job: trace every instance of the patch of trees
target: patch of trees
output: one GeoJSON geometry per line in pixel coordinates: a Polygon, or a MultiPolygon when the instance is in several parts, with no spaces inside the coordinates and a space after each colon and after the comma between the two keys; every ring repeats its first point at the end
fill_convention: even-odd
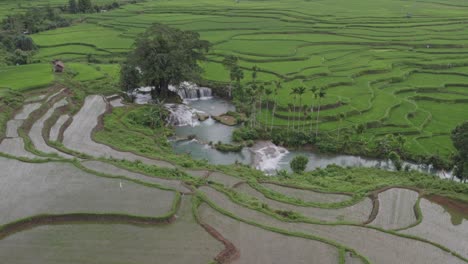
{"type": "Polygon", "coordinates": [[[298,155],[293,158],[290,163],[290,167],[294,173],[300,174],[304,172],[307,166],[308,162],[309,161],[307,157],[303,155],[298,155]]]}
{"type": "Polygon", "coordinates": [[[140,86],[151,86],[155,88],[152,93],[154,97],[166,98],[169,94],[169,85],[178,85],[183,81],[188,81],[195,82],[200,79],[202,69],[199,65],[199,61],[204,60],[207,52],[210,46],[209,42],[201,40],[198,33],[190,31],[184,31],[166,26],[161,24],[154,24],[144,33],[137,38],[134,45],[135,49],[129,53],[126,60],[121,67],[121,85],[124,90],[131,90],[140,86]]]}
{"type": "Polygon", "coordinates": [[[37,48],[33,40],[27,35],[30,34],[57,28],[69,26],[71,24],[69,20],[62,17],[59,9],[48,6],[43,8],[32,8],[21,14],[17,14],[9,15],[1,21],[0,26],[0,65],[6,65],[27,64],[32,62],[32,55],[37,48]]]}
{"type": "Polygon", "coordinates": [[[71,21],[68,19],[61,16],[61,12],[59,8],[54,8],[50,6],[41,8],[37,7],[29,9],[25,13],[21,13],[10,15],[3,19],[1,26],[2,30],[6,31],[10,33],[23,34],[30,34],[62,27],[66,27],[71,25],[71,21]]]}
{"type": "Polygon", "coordinates": [[[127,3],[129,3],[133,4],[138,2],[140,1],[135,0],[131,1],[119,2],[115,1],[111,3],[107,4],[100,4],[102,5],[95,4],[90,0],[69,0],[68,5],[62,8],[63,11],[66,11],[73,14],[84,13],[92,13],[96,12],[107,11],[118,8],[123,5],[127,3]]]}
{"type": "Polygon", "coordinates": [[[451,138],[455,147],[457,151],[453,158],[454,166],[454,175],[461,180],[465,182],[468,180],[468,121],[461,124],[454,129],[451,134],[451,138]]]}

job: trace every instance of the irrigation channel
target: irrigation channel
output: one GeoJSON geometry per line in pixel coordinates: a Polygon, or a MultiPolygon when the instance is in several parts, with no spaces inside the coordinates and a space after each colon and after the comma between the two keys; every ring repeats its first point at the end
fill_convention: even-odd
{"type": "MultiPolygon", "coordinates": [[[[232,133],[237,126],[228,126],[216,121],[212,117],[221,115],[229,111],[235,111],[235,106],[227,100],[212,95],[211,89],[192,85],[186,85],[176,91],[183,100],[185,104],[166,104],[171,113],[169,121],[175,128],[175,135],[171,142],[176,153],[189,153],[194,159],[205,159],[214,164],[232,164],[237,162],[250,165],[269,174],[274,174],[280,170],[290,171],[289,163],[295,156],[300,154],[309,157],[309,162],[306,170],[310,171],[319,168],[324,168],[330,164],[334,164],[346,167],[374,167],[389,170],[395,170],[390,160],[375,159],[352,155],[332,154],[326,154],[311,150],[291,150],[276,145],[271,142],[260,141],[251,147],[245,147],[239,152],[223,152],[216,149],[212,145],[219,142],[226,143],[232,143],[232,133]],[[199,115],[210,117],[203,121],[199,121],[199,115]]],[[[404,166],[409,165],[411,169],[437,175],[442,178],[451,178],[451,172],[439,171],[427,165],[404,162],[404,166]]],[[[136,97],[136,103],[146,103],[150,98],[147,93],[136,97]]]]}

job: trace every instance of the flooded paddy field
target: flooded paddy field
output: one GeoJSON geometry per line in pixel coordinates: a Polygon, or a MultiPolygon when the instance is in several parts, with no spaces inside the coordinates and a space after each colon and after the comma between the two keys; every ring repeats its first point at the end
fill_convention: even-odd
{"type": "Polygon", "coordinates": [[[26,264],[34,263],[41,264],[58,264],[63,263],[80,264],[84,263],[97,264],[136,263],[142,264],[163,263],[186,264],[184,263],[206,264],[212,261],[217,254],[223,250],[223,244],[208,234],[194,219],[190,201],[191,197],[186,196],[182,201],[176,220],[171,224],[141,225],[104,223],[100,224],[67,224],[42,226],[14,234],[0,241],[0,256],[5,263],[26,264]]]}

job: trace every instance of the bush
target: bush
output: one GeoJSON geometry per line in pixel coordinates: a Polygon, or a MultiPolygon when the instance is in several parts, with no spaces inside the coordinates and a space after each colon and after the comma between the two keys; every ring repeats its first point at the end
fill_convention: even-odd
{"type": "Polygon", "coordinates": [[[242,150],[243,146],[241,145],[223,144],[225,143],[218,142],[215,146],[216,149],[222,152],[240,152],[242,150]]]}
{"type": "Polygon", "coordinates": [[[389,155],[389,159],[391,160],[397,171],[400,171],[402,168],[402,162],[400,157],[396,152],[392,151],[389,155]]]}
{"type": "Polygon", "coordinates": [[[297,155],[299,156],[295,156],[290,163],[290,166],[293,171],[294,172],[300,174],[304,172],[308,163],[308,159],[307,157],[302,155],[297,155]]]}
{"type": "Polygon", "coordinates": [[[244,127],[242,127],[233,131],[232,137],[235,142],[238,142],[250,140],[255,140],[259,139],[259,135],[258,131],[252,128],[244,127]]]}

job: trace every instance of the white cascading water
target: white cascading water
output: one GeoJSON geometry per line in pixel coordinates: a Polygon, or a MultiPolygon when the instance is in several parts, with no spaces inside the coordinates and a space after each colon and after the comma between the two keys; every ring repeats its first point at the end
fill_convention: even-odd
{"type": "Polygon", "coordinates": [[[151,90],[155,88],[153,87],[147,86],[149,87],[142,87],[135,89],[131,92],[128,93],[129,96],[133,97],[133,102],[137,104],[147,104],[152,100],[151,91],[151,90]]]}
{"type": "Polygon", "coordinates": [[[200,124],[198,120],[197,113],[203,113],[204,115],[204,112],[199,111],[192,108],[184,104],[165,104],[165,107],[169,110],[170,114],[167,121],[170,124],[174,126],[196,126],[200,124]]]}
{"type": "Polygon", "coordinates": [[[257,142],[251,149],[254,154],[253,160],[253,164],[256,169],[260,170],[269,174],[276,172],[280,168],[279,163],[282,159],[288,152],[288,150],[282,147],[276,145],[269,141],[264,141],[260,142],[257,142]]]}
{"type": "Polygon", "coordinates": [[[179,96],[180,96],[182,100],[200,100],[211,99],[212,97],[212,90],[209,88],[203,87],[199,87],[195,84],[187,82],[183,82],[177,87],[173,86],[169,86],[169,89],[174,92],[177,92],[179,96]]]}

